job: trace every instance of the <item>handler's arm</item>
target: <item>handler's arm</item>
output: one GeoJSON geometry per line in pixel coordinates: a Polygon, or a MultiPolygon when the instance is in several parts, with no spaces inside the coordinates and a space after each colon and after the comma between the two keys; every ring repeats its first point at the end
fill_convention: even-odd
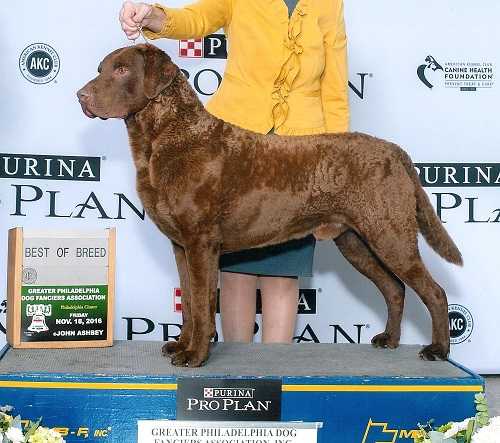
{"type": "Polygon", "coordinates": [[[148,29],[144,29],[145,38],[154,39],[164,37],[164,38],[179,39],[199,38],[208,35],[225,26],[229,23],[231,15],[231,0],[201,0],[181,8],[171,8],[156,4],[153,6],[164,12],[165,17],[161,31],[155,33],[148,29]]]}
{"type": "Polygon", "coordinates": [[[348,92],[347,40],[345,26],[343,0],[339,0],[335,13],[331,14],[331,20],[326,21],[324,37],[325,49],[325,68],[321,78],[321,95],[326,128],[326,132],[345,132],[349,130],[349,122],[350,118],[348,92]]]}

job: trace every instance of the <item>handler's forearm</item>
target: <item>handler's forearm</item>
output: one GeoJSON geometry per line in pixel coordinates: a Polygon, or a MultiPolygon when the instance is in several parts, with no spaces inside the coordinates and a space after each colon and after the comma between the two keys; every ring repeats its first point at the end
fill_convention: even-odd
{"type": "Polygon", "coordinates": [[[143,26],[155,33],[158,33],[162,31],[164,23],[168,18],[163,10],[157,7],[153,6],[151,12],[148,16],[144,18],[143,22],[143,26]]]}

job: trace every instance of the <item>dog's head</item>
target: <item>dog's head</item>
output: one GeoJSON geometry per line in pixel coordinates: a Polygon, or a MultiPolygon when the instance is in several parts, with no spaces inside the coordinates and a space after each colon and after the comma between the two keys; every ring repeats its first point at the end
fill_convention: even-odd
{"type": "Polygon", "coordinates": [[[76,93],[83,111],[88,117],[113,118],[124,118],[143,109],[150,100],[155,98],[168,87],[180,70],[171,60],[169,56],[158,48],[149,44],[141,44],[118,49],[106,56],[98,66],[98,76],[89,82],[76,93]]]}

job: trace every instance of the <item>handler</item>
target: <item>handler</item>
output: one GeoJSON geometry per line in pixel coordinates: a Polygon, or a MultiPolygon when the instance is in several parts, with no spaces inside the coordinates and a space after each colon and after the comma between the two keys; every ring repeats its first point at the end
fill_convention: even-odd
{"type": "MultiPolygon", "coordinates": [[[[274,132],[279,135],[303,135],[348,131],[349,125],[347,62],[347,44],[342,0],[201,0],[182,8],[171,8],[156,4],[125,2],[120,12],[120,25],[130,40],[138,38],[141,26],[147,38],[189,39],[203,37],[224,27],[228,42],[228,58],[223,80],[218,90],[207,103],[206,109],[218,118],[249,130],[264,134],[274,132]]],[[[259,280],[262,297],[262,342],[291,342],[294,333],[298,299],[298,276],[311,276],[315,242],[315,238],[311,235],[305,238],[267,247],[225,254],[220,258],[221,280],[221,316],[224,341],[251,342],[253,338],[256,310],[256,288],[259,280]]]]}

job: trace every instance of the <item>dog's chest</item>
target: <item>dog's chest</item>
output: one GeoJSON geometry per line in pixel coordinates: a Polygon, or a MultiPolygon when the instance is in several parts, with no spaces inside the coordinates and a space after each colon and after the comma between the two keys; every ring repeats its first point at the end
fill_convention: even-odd
{"type": "Polygon", "coordinates": [[[146,170],[137,172],[137,190],[145,211],[152,221],[158,226],[160,230],[172,240],[182,244],[182,240],[180,232],[178,218],[173,210],[174,205],[166,189],[154,186],[149,173],[146,170]]]}

